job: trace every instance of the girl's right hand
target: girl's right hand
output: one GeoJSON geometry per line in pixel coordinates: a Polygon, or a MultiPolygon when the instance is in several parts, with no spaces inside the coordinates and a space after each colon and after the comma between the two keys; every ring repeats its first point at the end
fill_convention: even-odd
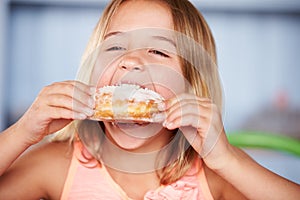
{"type": "Polygon", "coordinates": [[[77,81],[65,81],[63,82],[57,82],[43,88],[31,106],[16,124],[20,131],[20,137],[22,137],[27,145],[32,145],[43,139],[46,135],[51,134],[63,128],[74,120],[82,120],[93,114],[94,102],[92,95],[96,89],[77,81]]]}

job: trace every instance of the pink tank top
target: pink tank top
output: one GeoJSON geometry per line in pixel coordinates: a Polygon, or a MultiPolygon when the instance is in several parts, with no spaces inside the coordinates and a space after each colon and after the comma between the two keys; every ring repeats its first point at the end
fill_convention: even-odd
{"type": "MultiPolygon", "coordinates": [[[[101,167],[96,160],[93,162],[88,162],[82,155],[83,147],[81,143],[77,142],[74,145],[74,150],[71,162],[61,198],[61,200],[81,200],[92,199],[127,200],[131,200],[118,184],[111,177],[104,166],[101,167]]],[[[188,171],[186,175],[174,183],[166,186],[162,186],[153,191],[149,191],[144,195],[144,200],[212,200],[213,198],[210,192],[201,162],[199,158],[199,162],[195,162],[196,164],[188,171]],[[199,173],[194,173],[196,169],[199,173]]]]}

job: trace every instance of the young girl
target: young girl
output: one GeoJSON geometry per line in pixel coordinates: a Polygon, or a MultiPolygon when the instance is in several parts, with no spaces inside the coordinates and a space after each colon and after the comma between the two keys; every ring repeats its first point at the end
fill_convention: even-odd
{"type": "Polygon", "coordinates": [[[0,199],[219,199],[299,199],[300,186],[281,177],[260,166],[243,152],[228,143],[221,119],[221,91],[216,66],[216,57],[214,41],[206,22],[196,9],[186,0],[113,0],[106,9],[91,38],[83,58],[82,68],[79,74],[79,81],[68,81],[56,83],[46,87],[42,90],[32,105],[18,122],[0,134],[0,175],[0,199]],[[95,103],[92,97],[96,87],[122,83],[135,83],[154,90],[166,99],[160,107],[161,113],[154,117],[157,123],[145,123],[97,122],[84,120],[93,115],[95,103]],[[57,132],[51,142],[40,142],[45,136],[57,132]],[[31,145],[39,144],[24,153],[31,145]]]}

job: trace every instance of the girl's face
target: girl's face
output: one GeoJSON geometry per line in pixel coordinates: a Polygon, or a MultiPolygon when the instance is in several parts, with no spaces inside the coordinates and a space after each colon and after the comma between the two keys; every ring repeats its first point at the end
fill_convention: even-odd
{"type": "MultiPolygon", "coordinates": [[[[93,72],[92,83],[99,87],[107,85],[114,85],[122,83],[130,83],[137,84],[155,91],[159,93],[166,99],[173,97],[179,93],[184,92],[185,84],[180,65],[179,58],[176,53],[176,45],[174,41],[173,29],[173,20],[169,9],[166,5],[159,1],[146,0],[144,1],[126,1],[119,7],[111,19],[108,28],[104,41],[99,51],[99,55],[93,72]]],[[[168,142],[171,134],[159,124],[129,124],[104,122],[106,130],[106,135],[116,144],[125,149],[138,151],[139,149],[150,150],[160,148],[168,142]]]]}

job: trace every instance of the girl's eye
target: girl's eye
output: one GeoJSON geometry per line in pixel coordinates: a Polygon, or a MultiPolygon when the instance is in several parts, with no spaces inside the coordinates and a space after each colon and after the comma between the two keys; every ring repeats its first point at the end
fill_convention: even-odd
{"type": "Polygon", "coordinates": [[[107,51],[114,51],[127,50],[123,47],[117,46],[114,46],[109,48],[108,47],[107,51]]]}
{"type": "Polygon", "coordinates": [[[161,51],[153,49],[152,49],[148,51],[150,52],[148,53],[154,53],[152,54],[158,55],[163,57],[167,57],[165,58],[169,57],[169,56],[161,51]]]}

